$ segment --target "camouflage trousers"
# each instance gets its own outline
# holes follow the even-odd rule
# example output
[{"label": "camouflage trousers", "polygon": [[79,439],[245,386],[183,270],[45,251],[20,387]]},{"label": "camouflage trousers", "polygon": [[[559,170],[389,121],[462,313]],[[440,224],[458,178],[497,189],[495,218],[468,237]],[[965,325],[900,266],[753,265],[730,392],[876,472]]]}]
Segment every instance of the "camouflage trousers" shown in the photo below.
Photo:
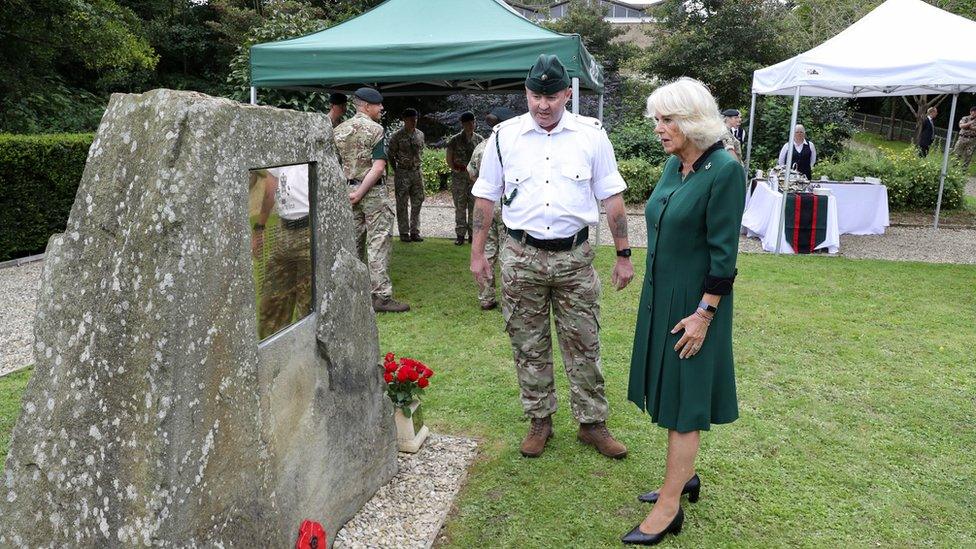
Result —
[{"label": "camouflage trousers", "polygon": [[496,203],[494,210],[493,216],[485,246],[485,252],[486,258],[491,268],[489,276],[485,283],[479,287],[478,297],[481,305],[487,305],[496,301],[495,267],[498,262],[502,246],[507,238],[507,234],[502,219],[501,207],[500,203]]},{"label": "camouflage trousers", "polygon": [[960,138],[954,147],[953,152],[956,157],[963,162],[964,169],[968,169],[972,159],[974,152],[976,149],[976,139],[972,138]]},{"label": "camouflage trousers", "polygon": [[373,296],[392,297],[393,293],[392,283],[388,271],[392,247],[390,232],[392,228],[394,214],[384,185],[374,185],[358,203],[353,206],[353,222],[355,231],[358,255],[368,268],[370,280],[370,291]]},{"label": "camouflage trousers", "polygon": [[280,223],[274,227],[273,243],[266,264],[264,278],[261,285],[261,300],[259,306],[259,339],[267,338],[290,324],[295,316],[304,316],[311,311],[311,274],[312,268],[310,230],[308,226],[300,229],[286,229]]},{"label": "camouflage trousers", "polygon": [[473,184],[465,170],[460,172],[452,172],[451,176],[452,182],[452,194],[455,210],[456,235],[459,239],[464,238],[471,233],[474,203],[474,198],[471,192]]},{"label": "camouflage trousers", "polygon": [[554,381],[550,316],[552,310],[563,360],[570,387],[570,403],[572,412],[578,423],[604,422],[609,414],[600,359],[599,316],[600,281],[592,263],[594,254],[588,242],[569,251],[557,252],[544,251],[508,238],[502,249],[502,311],[512,346],[524,413],[529,417],[540,418],[553,414],[558,409]]},{"label": "camouflage trousers", "polygon": [[[421,172],[418,168],[411,170],[398,170],[394,177],[395,186],[396,216],[400,236],[411,235],[419,235],[420,217],[421,206],[425,197],[423,181]],[[409,218],[408,215],[408,201],[409,203]]]}]

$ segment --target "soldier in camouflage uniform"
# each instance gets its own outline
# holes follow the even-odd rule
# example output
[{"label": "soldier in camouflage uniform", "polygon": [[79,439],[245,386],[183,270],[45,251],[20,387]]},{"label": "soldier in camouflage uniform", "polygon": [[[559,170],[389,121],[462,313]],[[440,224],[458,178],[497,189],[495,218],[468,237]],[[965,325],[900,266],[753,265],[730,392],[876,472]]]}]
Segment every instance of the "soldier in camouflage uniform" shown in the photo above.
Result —
[{"label": "soldier in camouflage uniform", "polygon": [[452,193],[455,209],[456,233],[455,245],[462,245],[467,237],[470,243],[472,227],[472,216],[474,204],[474,199],[471,194],[472,183],[467,173],[467,165],[475,148],[484,139],[474,131],[474,115],[470,112],[464,112],[461,116],[462,131],[451,137],[448,143],[446,151],[446,159],[448,167],[452,170]]},{"label": "soldier in camouflage uniform", "polygon": [[610,281],[620,290],[633,278],[622,193],[627,187],[618,171],[611,144],[599,121],[564,111],[572,94],[568,72],[555,55],[540,55],[525,81],[529,112],[497,125],[485,148],[478,179],[471,192],[477,198],[473,220],[474,236],[470,268],[479,284],[487,280],[491,267],[484,253],[494,203],[501,198],[504,222],[509,236],[501,252],[502,312],[511,341],[524,411],[532,423],[519,451],[526,457],[540,456],[553,433],[551,416],[556,410],[550,317],[552,311],[569,385],[571,411],[579,424],[578,439],[608,457],[623,458],[628,449],[613,438],[606,426],[608,408],[600,362],[599,319],[600,282],[592,263],[595,254],[588,241],[588,226],[599,222],[598,200],[603,200],[618,256]]},{"label": "soldier in camouflage uniform", "polygon": [[[309,223],[308,172],[307,165],[294,165],[266,170],[257,170],[253,174],[264,187],[262,204],[252,234],[252,253],[257,258],[264,258],[264,276],[260,286],[259,319],[259,339],[264,339],[287,327],[293,319],[303,317],[311,312],[311,243]],[[278,222],[274,226],[269,249],[265,249],[266,225],[273,211],[278,214]]]},{"label": "soldier in camouflage uniform", "polygon": [[383,110],[381,93],[371,88],[365,87],[357,90],[352,98],[358,113],[335,128],[334,135],[344,174],[350,189],[349,197],[353,210],[353,217],[359,256],[367,265],[369,270],[371,291],[374,310],[380,312],[401,312],[409,310],[409,306],[393,299],[393,289],[388,270],[391,251],[390,233],[393,222],[393,210],[383,184],[383,179],[387,158],[383,128],[379,123]]},{"label": "soldier in camouflage uniform", "polygon": [[954,155],[963,162],[964,169],[968,170],[970,164],[976,147],[976,106],[970,107],[970,114],[962,118],[959,123],[959,138],[954,148]]},{"label": "soldier in camouflage uniform", "polygon": [[[493,217],[489,230],[485,248],[486,258],[491,266],[491,270],[486,281],[479,285],[478,299],[482,310],[490,310],[497,307],[494,271],[500,251],[506,237],[505,227],[502,218],[501,202],[497,201],[494,206]],[[477,180],[483,154],[487,143],[487,139],[477,145],[468,164],[467,168],[472,184]],[[514,112],[504,107],[496,107],[486,116],[485,121],[492,127],[515,116]]]},{"label": "soldier in camouflage uniform", "polygon": [[[425,142],[424,134],[417,127],[418,112],[412,108],[406,108],[401,116],[405,126],[391,136],[388,146],[389,159],[395,172],[394,179],[395,184],[396,214],[400,238],[404,242],[423,242],[419,232],[421,206],[425,198],[421,167],[421,156]],[[408,216],[408,201],[409,203],[409,219]]]},{"label": "soldier in camouflage uniform", "polygon": [[737,134],[742,130],[738,127],[741,122],[741,113],[736,109],[726,109],[722,113],[728,131],[722,139],[724,148],[730,151],[740,163],[743,163],[741,149],[741,140]]}]

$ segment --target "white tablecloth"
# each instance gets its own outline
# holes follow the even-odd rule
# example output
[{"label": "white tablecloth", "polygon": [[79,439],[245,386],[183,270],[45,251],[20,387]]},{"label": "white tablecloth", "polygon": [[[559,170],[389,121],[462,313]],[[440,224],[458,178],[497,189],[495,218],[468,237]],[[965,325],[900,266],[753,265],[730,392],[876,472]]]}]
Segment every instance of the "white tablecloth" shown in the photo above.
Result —
[{"label": "white tablecloth", "polygon": [[885,228],[890,225],[887,188],[882,185],[827,182],[819,182],[820,186],[831,190],[832,195],[837,198],[838,222],[840,234],[868,235],[877,234],[884,234]]},{"label": "white tablecloth", "polygon": [[[760,238],[764,250],[772,252],[776,250],[776,241],[782,210],[782,193],[774,191],[764,184],[758,184],[752,194],[743,216],[742,224],[746,231],[747,236]],[[828,199],[826,235],[824,242],[815,248],[820,249],[825,249],[830,253],[836,253],[839,249],[838,208],[838,200],[831,195]],[[780,248],[781,253],[795,253],[787,240],[783,239]]]}]

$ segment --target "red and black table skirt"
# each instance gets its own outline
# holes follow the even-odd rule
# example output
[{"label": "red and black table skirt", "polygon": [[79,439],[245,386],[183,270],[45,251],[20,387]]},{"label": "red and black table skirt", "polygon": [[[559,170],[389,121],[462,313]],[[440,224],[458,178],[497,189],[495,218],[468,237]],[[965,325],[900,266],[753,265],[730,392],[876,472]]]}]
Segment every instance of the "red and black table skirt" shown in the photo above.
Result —
[{"label": "red and black table skirt", "polygon": [[809,193],[788,193],[786,202],[785,221],[785,237],[792,247],[795,253],[807,254],[812,252],[826,240],[828,197]]}]

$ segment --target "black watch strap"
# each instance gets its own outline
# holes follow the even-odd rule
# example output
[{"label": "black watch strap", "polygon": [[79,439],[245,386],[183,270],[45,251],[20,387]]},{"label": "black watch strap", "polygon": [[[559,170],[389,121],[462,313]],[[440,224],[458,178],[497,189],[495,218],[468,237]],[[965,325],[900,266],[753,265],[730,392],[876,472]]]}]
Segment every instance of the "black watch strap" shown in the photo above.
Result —
[{"label": "black watch strap", "polygon": [[627,248],[619,250],[616,251],[616,255],[619,257],[631,257],[632,252],[630,248]]},{"label": "black watch strap", "polygon": [[702,309],[707,312],[713,313],[717,312],[717,307],[714,306],[709,304],[703,300],[699,303],[698,307]]}]

